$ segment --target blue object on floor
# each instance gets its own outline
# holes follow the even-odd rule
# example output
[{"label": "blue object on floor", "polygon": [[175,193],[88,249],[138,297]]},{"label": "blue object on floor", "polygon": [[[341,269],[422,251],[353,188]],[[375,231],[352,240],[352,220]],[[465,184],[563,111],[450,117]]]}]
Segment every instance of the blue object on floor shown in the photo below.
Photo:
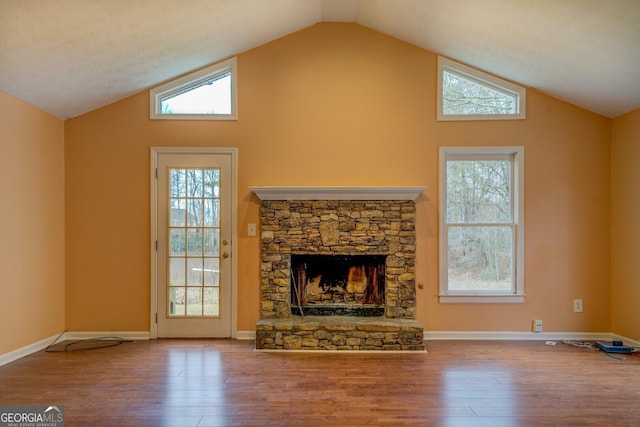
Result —
[{"label": "blue object on floor", "polygon": [[[622,345],[623,344],[619,342],[611,343],[596,341],[596,346],[603,351],[609,353],[618,353],[629,354],[633,352],[633,348]],[[621,345],[613,345],[619,343]]]}]

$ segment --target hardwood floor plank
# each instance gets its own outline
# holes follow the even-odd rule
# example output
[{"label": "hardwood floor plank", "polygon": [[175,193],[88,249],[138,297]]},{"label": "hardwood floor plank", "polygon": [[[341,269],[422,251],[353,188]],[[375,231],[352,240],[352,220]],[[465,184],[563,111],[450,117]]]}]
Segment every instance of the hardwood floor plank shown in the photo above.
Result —
[{"label": "hardwood floor plank", "polygon": [[353,353],[267,353],[253,351],[252,342],[227,340],[156,340],[125,343],[120,346],[68,353],[37,353],[0,367],[0,405],[64,405],[66,426],[181,426],[194,427],[217,426],[492,426],[640,426],[640,356],[626,355],[619,360],[606,357],[602,352],[561,345],[551,347],[539,342],[434,341],[426,343],[430,353],[407,354]]}]

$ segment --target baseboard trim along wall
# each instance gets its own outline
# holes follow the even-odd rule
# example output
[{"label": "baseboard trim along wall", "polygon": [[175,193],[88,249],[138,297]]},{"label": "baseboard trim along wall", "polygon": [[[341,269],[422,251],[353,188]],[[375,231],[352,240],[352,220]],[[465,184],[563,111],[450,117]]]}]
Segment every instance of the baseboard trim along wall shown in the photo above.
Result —
[{"label": "baseboard trim along wall", "polygon": [[530,332],[488,331],[424,331],[424,340],[551,340],[555,341],[570,340],[595,341],[610,341],[614,339],[614,334],[610,333],[568,332],[542,332],[538,333]]},{"label": "baseboard trim along wall", "polygon": [[0,355],[0,366],[4,365],[29,355],[45,349],[58,338],[61,334],[56,335],[52,336],[28,345],[9,352],[4,354]]},{"label": "baseboard trim along wall", "polygon": [[4,354],[0,355],[0,366],[7,364],[26,356],[44,350],[55,342],[70,340],[75,340],[92,339],[108,337],[116,337],[128,340],[149,340],[149,331],[119,332],[70,332],[66,331],[60,333]]},{"label": "baseboard trim along wall", "polygon": [[[640,341],[635,340],[612,333],[564,332],[543,332],[539,333],[529,332],[471,331],[424,331],[424,340],[535,340],[556,341],[569,340],[592,341],[609,341],[618,340],[623,341],[625,345],[640,348]],[[92,332],[63,332],[1,355],[0,356],[0,366],[10,363],[21,358],[45,349],[56,341],[92,339],[111,337],[116,337],[128,340],[150,340],[150,331],[122,331],[118,332],[110,331],[101,332],[94,331]],[[255,340],[255,331],[236,331],[235,340]]]}]

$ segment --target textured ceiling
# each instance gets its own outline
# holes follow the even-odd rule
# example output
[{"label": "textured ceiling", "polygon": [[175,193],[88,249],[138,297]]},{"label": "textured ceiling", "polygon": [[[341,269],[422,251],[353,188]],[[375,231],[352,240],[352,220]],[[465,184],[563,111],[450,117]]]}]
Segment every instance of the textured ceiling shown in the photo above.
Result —
[{"label": "textured ceiling", "polygon": [[640,0],[230,0],[50,0],[44,1],[0,0],[0,90],[64,119],[90,111],[182,74],[239,53],[322,21],[354,22],[536,89],[608,117],[614,117],[640,107]]}]

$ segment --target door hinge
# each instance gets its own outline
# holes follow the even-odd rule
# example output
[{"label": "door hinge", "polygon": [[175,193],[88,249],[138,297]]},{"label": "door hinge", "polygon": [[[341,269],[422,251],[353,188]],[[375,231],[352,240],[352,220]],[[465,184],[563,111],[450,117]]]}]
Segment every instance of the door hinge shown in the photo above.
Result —
[{"label": "door hinge", "polygon": [[155,243],[155,249],[157,253],[159,247],[158,240],[156,240]]},{"label": "door hinge", "polygon": [[158,168],[156,168],[155,171],[155,178],[158,179]]},{"label": "door hinge", "polygon": [[155,322],[157,325],[158,321],[158,314],[156,311],[155,316]]}]

